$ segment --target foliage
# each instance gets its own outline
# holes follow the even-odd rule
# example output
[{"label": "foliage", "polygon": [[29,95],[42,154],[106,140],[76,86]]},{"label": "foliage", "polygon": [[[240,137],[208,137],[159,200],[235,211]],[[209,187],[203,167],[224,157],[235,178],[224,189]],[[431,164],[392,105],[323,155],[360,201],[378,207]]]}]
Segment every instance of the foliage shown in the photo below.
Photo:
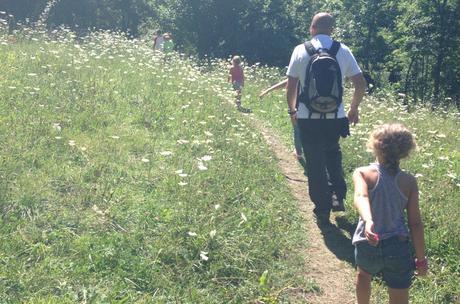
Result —
[{"label": "foliage", "polygon": [[[203,58],[224,58],[236,54],[242,55],[251,63],[259,62],[282,67],[287,66],[292,48],[309,37],[308,30],[312,16],[318,11],[331,11],[336,18],[337,29],[335,36],[351,47],[363,68],[373,76],[381,87],[390,87],[411,97],[411,102],[431,104],[435,106],[455,104],[460,108],[460,51],[460,2],[455,0],[417,0],[413,1],[379,0],[329,0],[325,1],[279,0],[128,0],[124,1],[118,0],[52,0],[56,3],[51,10],[48,20],[50,26],[66,25],[84,35],[91,29],[106,29],[119,30],[136,37],[142,34],[150,37],[155,29],[172,32],[181,52],[197,55]],[[27,17],[36,21],[48,1],[6,0],[0,4],[0,10],[16,16],[16,20],[22,20]]]}]

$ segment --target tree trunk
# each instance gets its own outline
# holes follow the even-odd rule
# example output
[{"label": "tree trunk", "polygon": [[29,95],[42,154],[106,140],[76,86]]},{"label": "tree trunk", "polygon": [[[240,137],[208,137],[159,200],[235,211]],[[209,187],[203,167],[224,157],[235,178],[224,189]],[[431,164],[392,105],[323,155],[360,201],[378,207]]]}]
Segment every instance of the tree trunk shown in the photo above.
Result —
[{"label": "tree trunk", "polygon": [[409,79],[413,64],[415,60],[415,57],[412,57],[407,71],[406,74],[405,81],[405,85],[404,94],[405,94],[403,102],[404,105],[407,105],[407,99],[409,87]]},{"label": "tree trunk", "polygon": [[446,37],[445,32],[446,34],[446,12],[447,0],[443,0],[442,3],[439,1],[435,1],[439,20],[438,45],[436,49],[437,52],[436,57],[436,62],[433,73],[434,79],[434,89],[433,91],[434,99],[433,101],[435,105],[438,105],[440,101],[441,74],[442,68],[444,62]]}]

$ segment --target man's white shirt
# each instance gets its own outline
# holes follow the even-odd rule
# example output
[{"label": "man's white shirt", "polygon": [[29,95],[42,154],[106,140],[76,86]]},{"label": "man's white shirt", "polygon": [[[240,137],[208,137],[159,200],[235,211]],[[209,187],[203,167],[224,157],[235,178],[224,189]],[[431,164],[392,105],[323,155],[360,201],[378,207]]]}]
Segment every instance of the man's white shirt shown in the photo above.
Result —
[{"label": "man's white shirt", "polygon": [[[300,82],[299,85],[304,85],[307,67],[310,57],[305,48],[304,44],[300,44],[294,49],[286,75],[291,77],[298,78]],[[348,47],[341,43],[340,48],[336,56],[336,59],[340,67],[344,83],[346,77],[354,76],[362,72],[353,55]],[[326,35],[321,34],[313,37],[311,41],[315,49],[322,48],[330,49],[332,45],[333,41],[331,37]],[[303,103],[299,103],[297,115],[297,119],[305,119],[309,118],[309,111]],[[343,101],[338,111],[337,116],[339,118],[346,117],[343,103]],[[314,112],[310,118],[320,118],[320,114]]]}]

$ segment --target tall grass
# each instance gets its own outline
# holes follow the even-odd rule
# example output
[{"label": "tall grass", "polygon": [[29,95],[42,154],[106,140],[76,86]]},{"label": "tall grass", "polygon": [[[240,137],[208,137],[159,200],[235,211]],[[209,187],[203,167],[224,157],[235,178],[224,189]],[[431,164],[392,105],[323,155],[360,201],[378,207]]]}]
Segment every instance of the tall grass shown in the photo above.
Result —
[{"label": "tall grass", "polygon": [[22,31],[13,36],[2,35],[0,43],[0,207],[0,303],[240,303],[264,299],[268,301],[285,301],[287,295],[280,292],[287,286],[299,287],[307,291],[315,287],[303,278],[301,250],[305,249],[301,216],[271,153],[263,140],[227,102],[228,89],[219,85],[221,74],[205,75],[194,60],[178,55],[167,58],[153,52],[140,41],[127,40],[115,33],[97,33],[77,41],[70,32],[56,32],[53,39],[33,32]]},{"label": "tall grass", "polygon": [[[303,276],[301,252],[306,249],[304,228],[296,203],[276,165],[275,159],[259,133],[251,128],[248,121],[227,102],[232,97],[226,82],[227,62],[213,60],[205,65],[179,54],[166,58],[149,50],[142,41],[128,40],[115,33],[99,32],[78,40],[69,31],[56,31],[50,36],[29,29],[10,35],[0,34],[0,219],[0,302],[11,303],[211,303],[288,302],[290,297],[280,292],[293,285],[311,293],[318,288]],[[361,123],[352,129],[352,136],[342,142],[346,173],[373,160],[363,146],[373,125],[388,121],[402,121],[416,133],[420,150],[402,165],[419,178],[431,276],[416,281],[411,295],[414,303],[454,303],[458,300],[459,250],[460,153],[458,149],[458,113],[401,107],[396,96],[384,92],[365,100],[361,108]],[[291,127],[286,115],[285,96],[279,91],[261,102],[256,98],[260,89],[282,78],[277,70],[256,66],[246,68],[247,82],[242,105],[253,108],[255,116],[283,134],[286,145],[291,145]],[[353,223],[357,218],[348,195],[346,218]],[[377,282],[374,288],[378,304],[385,297],[382,285]]]}]

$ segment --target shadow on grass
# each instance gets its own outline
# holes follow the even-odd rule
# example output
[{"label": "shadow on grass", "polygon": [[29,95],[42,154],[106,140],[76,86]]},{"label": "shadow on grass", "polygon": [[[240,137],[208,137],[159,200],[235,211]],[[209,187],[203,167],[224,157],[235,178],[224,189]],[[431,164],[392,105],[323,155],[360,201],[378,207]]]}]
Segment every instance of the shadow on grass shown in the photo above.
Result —
[{"label": "shadow on grass", "polygon": [[350,264],[354,265],[354,247],[351,242],[351,239],[341,230],[343,229],[349,232],[353,233],[353,224],[349,222],[345,217],[338,217],[336,218],[338,226],[331,224],[319,224],[318,226],[322,233],[325,243],[328,248],[337,258]]},{"label": "shadow on grass", "polygon": [[243,113],[252,113],[252,110],[249,108],[245,108],[241,106],[239,106],[237,107],[238,111],[239,111]]}]

